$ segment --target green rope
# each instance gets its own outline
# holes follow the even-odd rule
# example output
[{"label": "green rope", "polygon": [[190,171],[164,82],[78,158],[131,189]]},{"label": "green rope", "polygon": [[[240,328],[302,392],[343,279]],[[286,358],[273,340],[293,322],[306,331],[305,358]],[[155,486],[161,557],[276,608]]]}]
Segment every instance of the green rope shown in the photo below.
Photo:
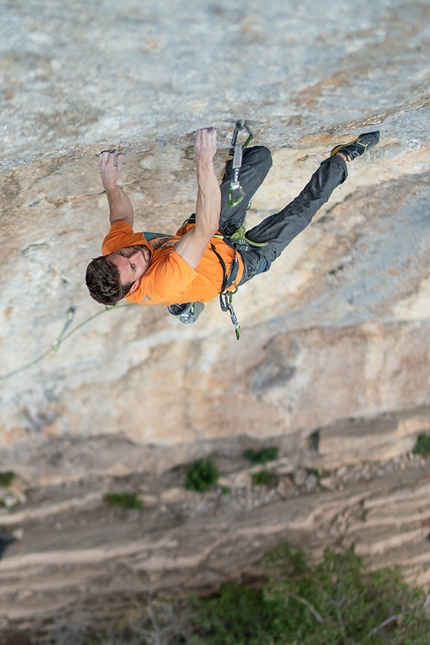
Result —
[{"label": "green rope", "polygon": [[[137,306],[133,303],[128,303],[130,304],[116,305],[111,307],[107,305],[104,309],[89,317],[77,325],[68,333],[64,334],[65,329],[67,329],[68,318],[66,321],[66,325],[61,334],[51,347],[35,359],[28,363],[12,371],[2,375],[0,375],[0,380],[4,380],[23,371],[28,369],[39,362],[52,352],[58,352],[59,349],[63,342],[69,338],[79,329],[99,316],[111,310],[116,309]],[[67,317],[72,312],[73,314],[72,308],[67,311]]]}]

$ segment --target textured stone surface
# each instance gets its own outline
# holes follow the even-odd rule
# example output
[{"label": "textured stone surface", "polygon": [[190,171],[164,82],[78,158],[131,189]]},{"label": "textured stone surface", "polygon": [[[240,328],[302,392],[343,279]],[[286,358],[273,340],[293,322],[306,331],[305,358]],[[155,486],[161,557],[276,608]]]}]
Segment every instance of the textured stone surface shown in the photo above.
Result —
[{"label": "textured stone surface", "polygon": [[[318,558],[326,547],[352,547],[373,567],[400,563],[408,580],[426,585],[430,583],[428,539],[430,512],[428,471],[430,463],[415,457],[350,467],[344,466],[330,473],[331,485],[314,475],[309,455],[308,467],[296,467],[282,458],[267,464],[275,479],[269,488],[252,484],[252,474],[262,468],[248,466],[245,459],[217,456],[217,464],[222,475],[217,489],[204,494],[184,490],[184,469],[155,477],[135,473],[133,477],[88,477],[85,481],[28,489],[26,501],[14,515],[24,529],[24,539],[21,544],[10,548],[0,570],[0,626],[21,629],[39,626],[54,610],[58,620],[71,615],[95,619],[112,618],[112,608],[119,609],[138,602],[142,594],[153,588],[175,595],[204,587],[215,587],[229,579],[261,575],[260,561],[262,553],[283,539],[306,548]],[[104,493],[119,490],[138,491],[146,507],[144,513],[110,508],[102,502]],[[223,493],[221,486],[228,486],[229,492]]]},{"label": "textured stone surface", "polygon": [[[101,496],[91,498],[91,478],[158,474],[214,451],[237,458],[243,448],[273,442],[281,448],[285,474],[301,468],[310,489],[315,484],[306,468],[338,468],[399,457],[410,450],[418,433],[429,431],[430,182],[429,1],[395,0],[249,2],[232,7],[227,1],[207,2],[78,2],[66,7],[52,0],[17,2],[1,4],[0,53],[2,157],[0,163],[0,216],[2,269],[0,276],[0,470],[13,469],[18,475],[15,510],[1,512],[0,527],[14,528],[27,521],[23,548],[34,565],[34,585],[48,588],[44,611],[55,608],[56,565],[38,579],[37,553],[62,550],[47,539],[39,522],[53,510],[25,500],[29,489],[82,483],[90,509]],[[160,307],[128,307],[106,312],[89,298],[82,278],[89,258],[98,254],[107,225],[107,208],[97,169],[97,151],[110,144],[126,151],[122,183],[135,206],[137,230],[173,231],[193,211],[196,190],[192,130],[212,124],[218,128],[219,150],[215,164],[221,170],[236,118],[249,119],[257,143],[271,146],[275,162],[248,215],[249,227],[292,200],[334,145],[364,130],[381,129],[381,145],[350,165],[350,175],[308,228],[267,273],[242,288],[234,299],[243,337],[238,344],[227,316],[212,302],[194,327],[183,326]],[[188,552],[207,553],[213,548],[190,518],[181,536],[180,558]],[[406,546],[395,555],[406,563],[416,556],[415,578],[427,562],[420,552],[412,556]],[[48,352],[62,334],[70,306],[75,309],[74,320],[57,352]],[[160,544],[169,539],[168,524],[142,539]],[[371,557],[372,533],[360,532],[360,548]],[[179,483],[153,503],[162,506],[182,489]],[[232,532],[247,530],[254,520],[231,520]],[[66,548],[79,570],[79,549],[70,543]],[[228,483],[239,488],[248,477],[239,471]],[[56,496],[57,513],[67,512],[67,497]],[[89,549],[110,549],[99,533]],[[90,585],[101,587],[102,557]],[[288,504],[283,510],[287,527],[296,512]],[[259,554],[270,543],[258,538],[253,553]],[[411,520],[410,533],[422,537],[417,522]],[[269,497],[267,515],[254,522],[272,522]],[[330,495],[334,479],[322,478]],[[402,480],[407,497],[415,485]],[[194,549],[190,536],[195,533],[200,545]],[[407,517],[400,533],[409,534]],[[120,537],[126,544],[142,538]]]},{"label": "textured stone surface", "polygon": [[3,117],[3,163],[15,167],[17,160],[28,161],[43,154],[62,153],[113,142],[147,147],[157,138],[175,141],[200,126],[209,124],[227,126],[240,116],[255,120],[256,126],[270,131],[269,143],[281,145],[325,129],[338,128],[351,121],[376,120],[421,103],[428,94],[429,2],[394,0],[343,2],[321,1],[317,8],[312,0],[262,3],[258,0],[232,6],[227,0],[212,2],[197,0],[191,5],[183,0],[111,2],[81,1],[66,6],[52,0],[3,3],[1,33],[1,70],[4,106]]},{"label": "textured stone surface", "polygon": [[[55,352],[28,369],[2,381],[1,444],[43,436],[92,435],[121,432],[137,443],[159,442],[170,444],[246,433],[258,437],[312,430],[340,419],[415,407],[429,403],[428,332],[429,174],[423,170],[430,159],[425,144],[411,152],[399,145],[394,154],[384,139],[380,147],[351,168],[349,179],[332,198],[317,221],[296,240],[270,271],[242,288],[234,301],[243,329],[241,342],[236,342],[228,317],[220,312],[216,301],[210,303],[195,327],[182,326],[162,308],[131,307],[107,312],[89,299],[82,278],[87,259],[97,254],[106,223],[105,195],[101,195],[95,159],[65,163],[42,162],[35,177],[34,169],[21,168],[13,173],[19,190],[9,216],[5,214],[4,258],[15,271],[2,274],[2,375],[35,359],[52,345],[63,329],[69,306],[76,307],[75,326],[99,312],[103,314],[83,326]],[[172,230],[193,208],[194,182],[192,162],[185,159],[191,150],[166,146],[151,155],[129,155],[123,181],[137,207],[137,227],[160,228],[158,211],[164,211],[163,230]],[[275,166],[248,216],[251,224],[292,197],[336,139],[293,153],[282,148],[274,152]],[[171,174],[167,203],[161,207],[160,157]],[[291,175],[294,186],[282,179]],[[6,197],[10,180],[3,183]]]}]

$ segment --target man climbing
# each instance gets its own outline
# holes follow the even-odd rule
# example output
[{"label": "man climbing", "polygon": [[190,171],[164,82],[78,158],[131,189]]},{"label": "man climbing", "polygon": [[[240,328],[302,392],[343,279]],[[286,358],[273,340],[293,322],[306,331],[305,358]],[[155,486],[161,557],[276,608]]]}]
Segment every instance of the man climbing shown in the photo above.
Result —
[{"label": "man climbing", "polygon": [[128,301],[145,305],[165,304],[183,322],[194,322],[203,308],[203,304],[220,294],[221,307],[229,312],[238,337],[238,326],[231,303],[231,293],[256,275],[269,270],[272,263],[286,247],[311,221],[316,212],[329,198],[334,189],[346,180],[347,174],[347,161],[351,161],[379,142],[379,131],[362,134],[350,143],[336,146],[327,160],[323,161],[301,193],[279,213],[270,216],[245,233],[243,223],[250,200],[264,180],[272,164],[271,153],[265,146],[254,146],[243,150],[243,159],[240,169],[240,187],[243,198],[235,201],[231,199],[233,175],[236,165],[231,157],[227,162],[223,180],[220,186],[215,174],[213,162],[217,147],[216,130],[209,128],[196,131],[194,143],[197,166],[197,190],[196,213],[173,235],[133,231],[134,213],[130,200],[117,184],[121,172],[122,156],[114,151],[103,151],[100,155],[100,173],[109,204],[111,228],[102,245],[102,256],[92,260],[87,269],[86,282],[92,297],[104,305],[114,305],[125,296]]}]

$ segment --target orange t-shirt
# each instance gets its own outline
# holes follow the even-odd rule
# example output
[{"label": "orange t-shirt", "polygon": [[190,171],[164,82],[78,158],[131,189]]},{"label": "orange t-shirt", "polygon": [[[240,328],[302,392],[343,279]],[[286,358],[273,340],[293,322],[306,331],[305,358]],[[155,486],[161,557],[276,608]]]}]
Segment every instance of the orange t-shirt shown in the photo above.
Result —
[{"label": "orange t-shirt", "polygon": [[[125,247],[143,245],[151,250],[151,259],[148,269],[142,277],[138,289],[132,294],[125,297],[128,301],[145,305],[164,304],[162,305],[180,304],[193,301],[208,302],[218,295],[221,289],[223,280],[223,271],[220,261],[209,244],[195,270],[175,251],[175,245],[194,224],[186,226],[184,230],[180,229],[175,235],[171,235],[147,232],[134,233],[132,227],[124,221],[118,220],[112,226],[102,245],[102,254],[106,255]],[[234,250],[222,240],[213,237],[211,242],[224,260],[228,274],[234,257]],[[243,273],[243,261],[238,252],[239,267],[236,281],[238,285]]]}]

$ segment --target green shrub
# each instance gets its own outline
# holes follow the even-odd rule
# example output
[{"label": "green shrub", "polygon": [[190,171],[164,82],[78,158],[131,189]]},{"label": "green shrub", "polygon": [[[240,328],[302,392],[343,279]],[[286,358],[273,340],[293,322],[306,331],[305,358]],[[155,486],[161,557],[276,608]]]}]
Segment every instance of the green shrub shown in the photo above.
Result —
[{"label": "green shrub", "polygon": [[15,473],[12,471],[6,471],[4,472],[0,472],[0,486],[3,487],[9,487],[12,481],[15,477]]},{"label": "green shrub", "polygon": [[361,559],[350,550],[342,553],[326,552],[321,563],[311,564],[303,551],[291,549],[288,545],[282,545],[265,559],[268,577],[260,589],[250,589],[244,586],[230,584],[222,587],[218,593],[209,598],[196,601],[193,616],[194,633],[187,645],[403,645],[429,645],[430,622],[424,611],[424,591],[404,583],[397,569],[383,569],[372,572],[367,571]]},{"label": "green shrub", "polygon": [[216,465],[212,458],[208,457],[209,458],[199,460],[185,469],[187,479],[186,482],[186,487],[188,490],[192,490],[200,492],[204,492],[209,490],[214,486],[218,479],[219,475]]},{"label": "green shrub", "polygon": [[144,502],[140,499],[136,493],[123,492],[121,493],[109,493],[104,495],[103,500],[106,504],[113,507],[117,506],[129,510],[138,510],[142,512],[144,509]]},{"label": "green shrub", "polygon": [[321,563],[313,563],[303,551],[283,544],[265,557],[266,577],[248,586],[232,583],[222,586],[218,592],[209,597],[177,600],[174,607],[164,600],[149,595],[139,611],[127,620],[124,616],[112,617],[108,627],[96,633],[78,622],[79,631],[73,624],[65,625],[56,622],[45,635],[31,641],[36,645],[169,645],[301,645],[429,645],[430,621],[424,609],[425,590],[404,583],[398,569],[382,569],[370,572],[352,550],[336,553],[327,550]]},{"label": "green shrub", "polygon": [[421,456],[425,458],[430,456],[430,435],[426,434],[420,434],[417,439],[415,446],[412,452]]},{"label": "green shrub", "polygon": [[279,448],[275,447],[270,447],[257,452],[253,450],[246,450],[243,452],[243,456],[248,459],[254,464],[264,464],[268,461],[277,459],[279,452]]},{"label": "green shrub", "polygon": [[276,475],[268,470],[264,469],[252,475],[252,480],[255,485],[260,486],[266,486],[270,484],[275,479]]},{"label": "green shrub", "polygon": [[252,642],[270,645],[271,640],[263,640],[267,635],[267,620],[264,608],[264,599],[262,590],[247,588],[234,583],[230,583],[223,586],[217,594],[202,601],[195,600],[195,612],[191,614],[191,620],[193,624],[195,633],[188,642],[191,645],[246,645]]}]

